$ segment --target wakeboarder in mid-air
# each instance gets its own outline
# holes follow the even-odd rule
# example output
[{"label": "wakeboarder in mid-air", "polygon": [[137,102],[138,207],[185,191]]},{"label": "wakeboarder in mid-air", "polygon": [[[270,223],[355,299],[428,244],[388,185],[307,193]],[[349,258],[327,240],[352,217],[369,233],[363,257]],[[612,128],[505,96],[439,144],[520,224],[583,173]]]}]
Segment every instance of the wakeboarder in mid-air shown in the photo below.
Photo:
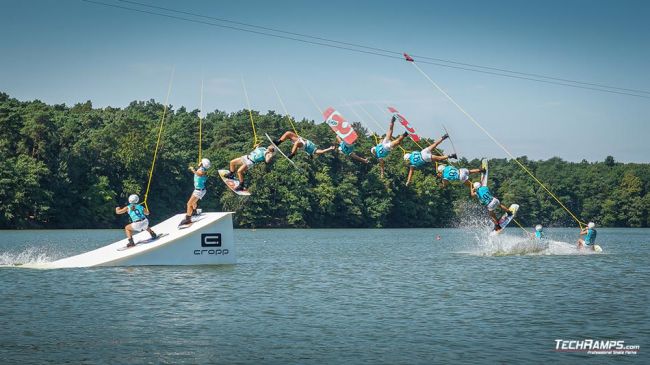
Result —
[{"label": "wakeboarder in mid-air", "polygon": [[512,216],[513,212],[509,210],[509,208],[501,203],[500,200],[493,196],[488,186],[484,186],[479,182],[475,182],[470,189],[470,195],[477,198],[481,204],[487,207],[488,213],[490,218],[494,224],[494,231],[499,232],[502,228],[500,225],[497,217],[494,210],[498,207],[505,211],[508,216]]},{"label": "wakeboarder in mid-air", "polygon": [[267,147],[258,146],[248,154],[231,160],[229,164],[229,173],[223,176],[228,179],[237,179],[240,183],[233,189],[236,191],[241,191],[245,190],[244,183],[244,173],[253,166],[259,163],[265,162],[267,164],[271,162],[276,152],[275,147],[271,145]]},{"label": "wakeboarder in mid-air", "polygon": [[405,162],[409,163],[409,170],[407,179],[406,184],[408,186],[411,180],[414,169],[423,167],[428,163],[448,160],[450,158],[457,158],[456,154],[444,155],[440,156],[432,154],[432,150],[436,148],[442,142],[449,137],[447,133],[440,138],[440,139],[429,146],[425,148],[420,151],[416,151],[409,153],[404,154],[403,158]]},{"label": "wakeboarder in mid-air", "polygon": [[287,131],[278,139],[272,141],[275,145],[279,147],[281,143],[288,139],[292,141],[293,145],[291,151],[288,155],[290,159],[294,157],[298,150],[302,148],[309,156],[310,158],[333,150],[337,147],[331,146],[325,149],[319,149],[317,145],[311,141],[307,139],[302,137],[291,131]]},{"label": "wakeboarder in mid-air", "polygon": [[442,180],[442,188],[444,188],[451,182],[455,181],[459,181],[466,185],[469,188],[471,188],[471,183],[469,180],[470,174],[473,174],[485,172],[485,169],[476,169],[458,168],[450,165],[440,164],[438,167],[438,175]]},{"label": "wakeboarder in mid-air", "polygon": [[338,144],[339,142],[338,150],[343,153],[343,154],[352,158],[360,162],[367,164],[369,163],[369,160],[358,155],[354,151],[354,144],[348,144],[337,135],[336,137]]},{"label": "wakeboarder in mid-air", "polygon": [[409,132],[405,132],[399,136],[394,140],[392,140],[394,125],[397,117],[393,115],[389,124],[389,127],[386,134],[382,140],[375,146],[371,148],[371,154],[379,160],[380,168],[380,175],[383,179],[384,173],[384,160],[390,153],[393,148],[401,144],[405,137],[409,135]]}]

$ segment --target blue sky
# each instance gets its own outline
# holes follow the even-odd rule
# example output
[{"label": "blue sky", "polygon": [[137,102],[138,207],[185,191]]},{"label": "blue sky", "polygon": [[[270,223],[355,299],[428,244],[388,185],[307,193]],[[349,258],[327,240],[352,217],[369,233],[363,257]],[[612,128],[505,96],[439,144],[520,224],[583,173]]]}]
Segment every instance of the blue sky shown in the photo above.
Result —
[{"label": "blue sky", "polygon": [[[0,90],[22,100],[39,99],[49,103],[73,104],[91,99],[95,106],[124,106],[133,100],[164,100],[171,69],[176,69],[170,104],[198,109],[202,77],[205,81],[204,110],[234,111],[247,107],[240,81],[244,76],[253,109],[282,111],[269,79],[273,79],[291,115],[320,120],[319,113],[302,88],[310,90],[320,107],[335,106],[349,119],[358,119],[345,102],[363,106],[383,127],[389,118],[377,107],[387,103],[397,107],[423,136],[438,136],[444,123],[452,134],[460,154],[469,157],[506,157],[504,153],[406,62],[284,40],[95,5],[78,0],[54,1],[1,1],[0,32],[3,55],[0,59]],[[650,3],[639,1],[443,1],[357,1],[162,1],[140,0],[151,4],[301,33],[462,62],[650,91],[650,27]],[[650,148],[645,141],[650,134],[650,99],[633,97],[520,80],[424,64],[419,64],[426,73],[515,154],[541,160],[557,155],[569,161],[602,160],[609,154],[624,162],[650,162]],[[370,129],[382,132],[358,106],[354,106]],[[134,6],[114,0],[100,0],[123,6]]]}]

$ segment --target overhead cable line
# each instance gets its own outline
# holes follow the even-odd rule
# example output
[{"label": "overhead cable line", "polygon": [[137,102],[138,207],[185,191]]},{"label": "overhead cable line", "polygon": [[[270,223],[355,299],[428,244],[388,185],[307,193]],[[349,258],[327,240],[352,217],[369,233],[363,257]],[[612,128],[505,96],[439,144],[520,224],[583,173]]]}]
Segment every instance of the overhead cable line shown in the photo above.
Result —
[{"label": "overhead cable line", "polygon": [[[281,34],[275,34],[205,21],[124,6],[91,0],[81,0],[85,2],[170,18],[212,26],[262,35],[311,44],[390,58],[401,59],[401,52],[382,48],[366,46],[361,44],[337,40],[267,27],[210,16],[128,0],[117,0],[121,2],[152,9],[156,9],[172,13],[180,14],[263,30]],[[413,56],[431,61],[418,61],[421,63],[450,68],[530,81],[583,89],[644,98],[650,98],[650,91],[618,87],[599,83],[580,81],[534,73],[523,72],[506,69],[456,61],[414,54]],[[309,38],[317,41],[302,39],[296,37]],[[280,35],[285,34],[290,36]]]}]

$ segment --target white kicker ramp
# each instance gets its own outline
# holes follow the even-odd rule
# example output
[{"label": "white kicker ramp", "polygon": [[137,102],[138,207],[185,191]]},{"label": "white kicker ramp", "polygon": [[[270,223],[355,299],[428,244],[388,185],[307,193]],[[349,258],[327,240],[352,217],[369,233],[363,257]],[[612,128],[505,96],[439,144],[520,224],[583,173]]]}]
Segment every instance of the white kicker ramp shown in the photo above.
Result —
[{"label": "white kicker ramp", "polygon": [[[236,257],[231,212],[220,213],[204,213],[194,218],[195,222],[190,227],[183,229],[178,229],[179,222],[184,218],[184,214],[179,214],[151,227],[158,234],[168,234],[152,242],[139,244],[134,247],[120,251],[117,250],[126,246],[127,242],[126,238],[95,250],[74,256],[47,263],[22,265],[22,267],[47,269],[106,266],[177,265],[199,265],[236,264]],[[136,243],[151,237],[148,232],[144,231],[135,235],[134,239]]]}]

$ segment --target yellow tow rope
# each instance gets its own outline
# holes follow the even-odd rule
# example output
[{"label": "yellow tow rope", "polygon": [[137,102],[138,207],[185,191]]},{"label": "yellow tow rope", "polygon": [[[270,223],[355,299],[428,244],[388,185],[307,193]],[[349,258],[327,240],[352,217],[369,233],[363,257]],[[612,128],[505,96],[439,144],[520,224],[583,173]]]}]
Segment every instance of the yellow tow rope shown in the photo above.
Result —
[{"label": "yellow tow rope", "polygon": [[245,83],[243,76],[242,76],[241,80],[248,108],[249,115],[253,132],[253,148],[254,148],[258,145],[259,141],[257,135],[254,121],[251,108],[250,102]]},{"label": "yellow tow rope", "polygon": [[201,85],[200,106],[199,115],[198,113],[199,121],[199,129],[198,150],[198,161],[199,165],[201,163],[202,155],[202,124],[203,102],[203,98],[204,82],[202,78]]},{"label": "yellow tow rope", "polygon": [[290,116],[281,96],[275,84],[271,78],[270,81],[272,85],[280,103],[282,107],[286,118],[289,122],[291,126],[291,127],[296,135],[300,136],[300,134],[296,128],[292,120],[291,116]]},{"label": "yellow tow rope", "polygon": [[506,147],[497,140],[472,116],[466,111],[448,94],[436,83],[411,59],[407,58],[408,61],[440,92],[466,116],[474,125],[480,129],[523,169],[526,173],[546,191],[579,225],[581,229],[586,224],[578,219],[573,212],[566,207],[552,192],[519,161],[515,157]]},{"label": "yellow tow rope", "polygon": [[158,133],[156,145],[150,171],[149,172],[149,176],[146,191],[144,195],[144,199],[143,203],[146,209],[149,210],[147,203],[150,186],[156,161],[162,134],[164,123],[166,117],[168,106],[169,98],[171,91],[175,68],[173,66],[171,73],[166,97],[162,116]]}]

